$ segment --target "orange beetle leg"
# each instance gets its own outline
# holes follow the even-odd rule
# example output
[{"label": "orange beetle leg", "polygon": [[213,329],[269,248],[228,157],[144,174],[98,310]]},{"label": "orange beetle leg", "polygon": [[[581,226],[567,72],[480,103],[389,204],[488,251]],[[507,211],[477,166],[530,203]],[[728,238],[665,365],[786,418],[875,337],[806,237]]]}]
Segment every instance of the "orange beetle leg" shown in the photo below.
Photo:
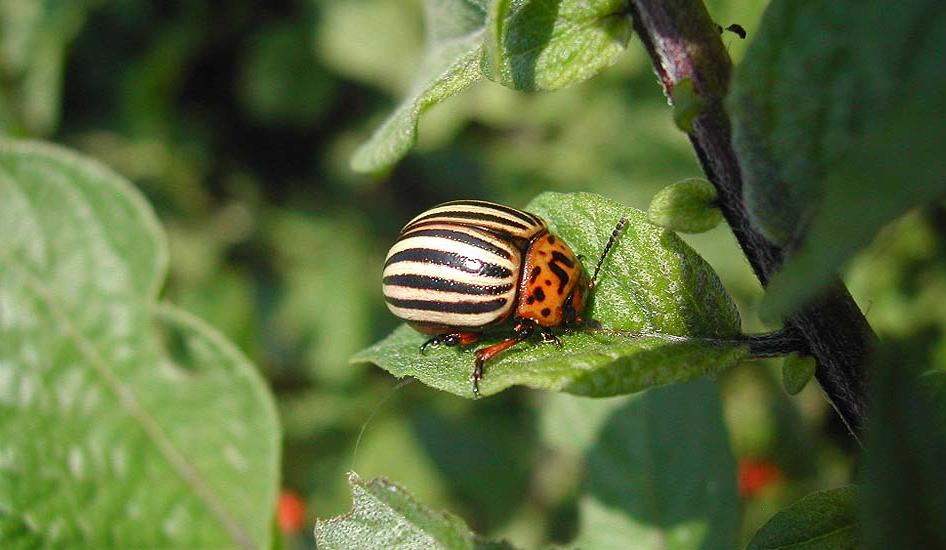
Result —
[{"label": "orange beetle leg", "polygon": [[485,362],[496,355],[520,342],[529,338],[533,333],[535,326],[531,321],[523,320],[516,324],[514,328],[515,336],[511,337],[492,345],[480,349],[475,352],[474,370],[471,376],[471,380],[473,384],[473,393],[475,398],[480,398],[479,387],[479,382],[483,377],[483,369]]},{"label": "orange beetle leg", "polygon": [[435,336],[429,339],[422,344],[420,350],[423,354],[429,345],[437,346],[442,345],[450,347],[459,345],[464,346],[474,343],[479,340],[480,336],[479,332],[456,332],[452,333],[446,333]]}]

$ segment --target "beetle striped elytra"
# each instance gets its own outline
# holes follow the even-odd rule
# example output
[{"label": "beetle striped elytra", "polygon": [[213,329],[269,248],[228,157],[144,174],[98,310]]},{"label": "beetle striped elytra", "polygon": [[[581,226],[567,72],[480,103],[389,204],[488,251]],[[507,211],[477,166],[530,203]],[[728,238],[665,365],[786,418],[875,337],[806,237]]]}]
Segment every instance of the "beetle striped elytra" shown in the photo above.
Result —
[{"label": "beetle striped elytra", "polygon": [[386,257],[383,274],[383,294],[391,312],[420,332],[434,336],[421,346],[422,352],[429,345],[469,345],[479,340],[484,331],[508,324],[512,326],[513,336],[476,351],[472,378],[474,395],[479,396],[478,384],[483,375],[483,366],[490,358],[537,333],[547,342],[561,343],[552,331],[553,327],[575,327],[583,324],[588,297],[603,261],[626,221],[623,217],[612,232],[591,279],[587,278],[580,260],[563,240],[549,231],[546,222],[532,213],[485,201],[463,200],[440,204],[420,214],[405,225]]}]

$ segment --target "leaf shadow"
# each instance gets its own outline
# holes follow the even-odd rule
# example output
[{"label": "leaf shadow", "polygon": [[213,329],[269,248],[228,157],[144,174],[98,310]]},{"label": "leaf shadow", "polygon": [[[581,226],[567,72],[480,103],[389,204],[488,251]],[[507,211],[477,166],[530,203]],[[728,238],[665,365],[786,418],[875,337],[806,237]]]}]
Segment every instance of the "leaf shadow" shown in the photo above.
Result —
[{"label": "leaf shadow", "polygon": [[[506,24],[509,28],[526,28],[530,31],[525,38],[519,33],[511,32],[506,34],[503,41],[503,47],[507,52],[511,52],[511,77],[515,83],[517,89],[525,91],[537,91],[539,88],[536,81],[537,66],[539,57],[552,40],[554,27],[561,7],[561,0],[527,0],[523,6]],[[522,46],[522,41],[527,45],[525,49],[517,52]]]},{"label": "leaf shadow", "polygon": [[[718,387],[704,378],[687,383],[653,388],[632,399],[610,414],[595,442],[586,455],[588,476],[584,488],[585,495],[603,507],[623,517],[620,526],[615,525],[613,531],[638,535],[656,532],[661,539],[685,540],[700,548],[733,548],[736,544],[738,521],[735,464],[724,425]],[[581,521],[587,526],[588,517]]]}]

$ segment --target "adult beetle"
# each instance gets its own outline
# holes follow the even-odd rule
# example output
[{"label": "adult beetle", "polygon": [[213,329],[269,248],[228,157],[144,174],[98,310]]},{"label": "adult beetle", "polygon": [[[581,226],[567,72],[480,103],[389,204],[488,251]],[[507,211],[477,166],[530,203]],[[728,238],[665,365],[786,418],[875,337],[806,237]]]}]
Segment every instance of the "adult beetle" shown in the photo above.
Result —
[{"label": "adult beetle", "polygon": [[584,311],[600,267],[626,220],[622,218],[615,227],[590,279],[586,277],[580,260],[564,241],[549,231],[546,222],[532,213],[485,201],[462,200],[440,204],[420,214],[405,225],[387,255],[383,272],[383,295],[390,311],[418,331],[434,336],[421,346],[423,352],[428,345],[464,346],[477,342],[485,331],[506,324],[512,324],[513,336],[476,351],[472,378],[474,395],[479,396],[478,385],[483,376],[484,362],[538,332],[544,342],[561,343],[552,331],[553,327],[575,327],[584,324]]}]

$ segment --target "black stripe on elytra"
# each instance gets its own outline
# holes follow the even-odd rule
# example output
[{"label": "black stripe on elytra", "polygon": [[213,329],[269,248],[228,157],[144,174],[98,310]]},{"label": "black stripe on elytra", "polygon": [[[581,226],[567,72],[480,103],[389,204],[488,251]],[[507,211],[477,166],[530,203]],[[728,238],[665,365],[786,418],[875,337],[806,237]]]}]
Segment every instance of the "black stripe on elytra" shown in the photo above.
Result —
[{"label": "black stripe on elytra", "polygon": [[462,302],[423,300],[401,299],[385,296],[385,300],[393,306],[408,309],[459,314],[469,314],[486,313],[498,310],[505,306],[508,301],[505,297],[492,300],[480,302]]},{"label": "black stripe on elytra", "polygon": [[508,232],[503,230],[487,227],[470,222],[464,222],[453,220],[431,220],[412,223],[403,229],[402,234],[415,231],[422,227],[434,225],[450,225],[475,229],[489,234],[513,246],[522,252],[529,245],[529,239],[522,237],[515,236]]},{"label": "black stripe on elytra", "polygon": [[531,224],[542,224],[541,220],[536,216],[524,211],[498,204],[485,201],[475,200],[458,200],[439,205],[443,206],[464,205],[490,208],[508,214],[512,215],[525,222]]},{"label": "black stripe on elytra", "polygon": [[446,229],[418,229],[401,235],[400,239],[423,236],[442,238],[471,245],[489,252],[506,259],[511,259],[511,255],[505,250],[487,241],[465,232]]},{"label": "black stripe on elytra", "polygon": [[558,290],[558,294],[562,294],[565,286],[569,282],[570,278],[567,272],[560,267],[557,262],[561,262],[570,267],[574,266],[572,261],[559,252],[555,251],[552,258],[548,263],[550,270],[556,275],[559,280]]},{"label": "black stripe on elytra", "polygon": [[416,223],[434,219],[442,219],[446,224],[452,219],[465,219],[478,221],[499,223],[505,226],[523,230],[528,229],[528,226],[509,219],[504,217],[483,213],[459,210],[451,211],[437,212],[425,215],[418,218],[411,224],[405,228],[405,231],[413,227]]},{"label": "black stripe on elytra", "polygon": [[[394,263],[411,261],[439,265],[463,271],[488,277],[503,278],[511,277],[513,273],[509,269],[496,264],[485,262],[450,252],[426,248],[413,248],[400,251],[391,256],[386,262],[384,268]],[[476,266],[467,265],[468,262]]]},{"label": "black stripe on elytra", "polygon": [[473,295],[500,295],[512,289],[513,284],[499,285],[481,285],[466,283],[444,278],[422,275],[398,274],[400,275],[391,275],[383,278],[383,284],[418,289],[451,292]]}]

